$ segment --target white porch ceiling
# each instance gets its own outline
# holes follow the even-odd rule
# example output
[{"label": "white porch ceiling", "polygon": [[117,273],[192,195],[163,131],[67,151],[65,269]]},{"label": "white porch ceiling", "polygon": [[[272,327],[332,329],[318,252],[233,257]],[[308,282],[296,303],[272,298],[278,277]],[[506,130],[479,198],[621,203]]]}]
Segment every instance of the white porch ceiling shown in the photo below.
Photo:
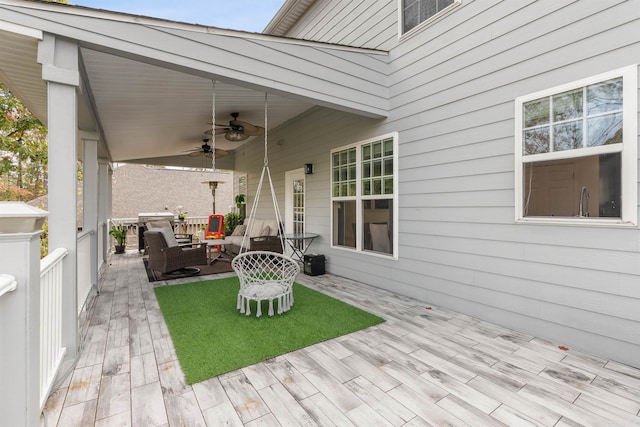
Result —
[{"label": "white porch ceiling", "polygon": [[[102,129],[113,161],[122,161],[183,155],[185,151],[197,148],[201,145],[207,129],[211,129],[213,102],[213,81],[201,77],[89,49],[83,48],[81,52],[92,96],[98,113],[97,119]],[[264,92],[215,81],[215,115],[217,124],[228,124],[232,112],[240,113],[239,119],[259,126],[264,126]],[[312,104],[271,94],[267,96],[268,111],[268,128],[272,129],[310,108]],[[252,138],[241,143],[227,141],[222,135],[217,135],[216,148],[232,151],[246,142],[251,143]]]}]

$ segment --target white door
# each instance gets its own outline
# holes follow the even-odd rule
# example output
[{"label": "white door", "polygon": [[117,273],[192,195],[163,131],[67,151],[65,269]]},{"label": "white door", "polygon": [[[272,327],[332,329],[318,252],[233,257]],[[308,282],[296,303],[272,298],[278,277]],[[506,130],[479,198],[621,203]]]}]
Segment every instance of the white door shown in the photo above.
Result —
[{"label": "white door", "polygon": [[305,208],[305,177],[303,169],[296,169],[285,173],[285,184],[286,188],[285,193],[285,233],[303,233],[305,230],[304,224]]}]

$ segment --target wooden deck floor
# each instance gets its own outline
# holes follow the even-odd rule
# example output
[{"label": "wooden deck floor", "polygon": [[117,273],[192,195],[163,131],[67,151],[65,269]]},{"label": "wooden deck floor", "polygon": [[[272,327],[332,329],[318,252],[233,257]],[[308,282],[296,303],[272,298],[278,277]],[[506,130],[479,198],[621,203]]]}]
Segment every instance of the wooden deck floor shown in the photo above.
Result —
[{"label": "wooden deck floor", "polygon": [[464,425],[623,426],[640,425],[640,370],[587,354],[558,348],[561,343],[553,343],[332,275],[300,276],[297,281],[384,317],[388,322],[190,386],[185,384],[168,331],[137,251],[112,257],[79,360],[73,370],[50,397],[45,410],[46,426],[209,426],[238,425],[255,426],[334,425],[383,426]]}]

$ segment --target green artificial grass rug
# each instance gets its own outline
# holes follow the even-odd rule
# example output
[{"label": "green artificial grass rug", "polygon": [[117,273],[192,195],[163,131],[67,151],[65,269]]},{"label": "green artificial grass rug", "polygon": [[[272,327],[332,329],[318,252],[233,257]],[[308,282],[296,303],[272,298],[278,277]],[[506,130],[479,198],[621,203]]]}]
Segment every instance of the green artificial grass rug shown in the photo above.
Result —
[{"label": "green artificial grass rug", "polygon": [[175,347],[187,384],[199,382],[220,374],[251,365],[282,354],[384,322],[381,318],[304,286],[294,283],[294,304],[290,311],[271,317],[267,315],[268,302],[263,302],[263,316],[255,318],[255,301],[252,305],[250,317],[240,313],[236,308],[239,283],[237,277],[229,278],[154,288],[155,293]]}]

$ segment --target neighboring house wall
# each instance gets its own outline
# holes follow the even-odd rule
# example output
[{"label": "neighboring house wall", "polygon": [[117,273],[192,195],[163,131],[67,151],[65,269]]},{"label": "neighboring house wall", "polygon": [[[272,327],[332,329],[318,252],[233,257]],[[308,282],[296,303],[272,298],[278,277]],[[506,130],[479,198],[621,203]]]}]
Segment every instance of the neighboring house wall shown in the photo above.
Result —
[{"label": "neighboring house wall", "polygon": [[212,194],[207,184],[202,184],[203,181],[217,180],[225,182],[216,189],[216,213],[225,214],[235,207],[233,189],[233,174],[189,170],[156,168],[133,164],[125,164],[115,168],[113,174],[113,191],[112,218],[137,218],[139,213],[170,211],[177,215],[177,206],[182,206],[184,211],[188,212],[188,216],[206,216],[212,214]]},{"label": "neighboring house wall", "polygon": [[[391,50],[390,117],[385,121],[375,121],[323,109],[313,110],[287,126],[268,133],[273,141],[284,140],[271,149],[270,164],[277,190],[283,195],[284,172],[314,162],[314,174],[307,176],[306,208],[307,230],[321,235],[310,250],[327,255],[328,271],[503,325],[640,367],[640,263],[638,227],[619,226],[515,224],[514,219],[514,101],[517,97],[640,62],[640,9],[637,1],[535,1],[501,2],[477,0],[464,2],[453,12],[400,42]],[[394,131],[399,132],[399,257],[398,261],[330,248],[330,149]],[[334,18],[353,2],[319,1],[290,34],[325,39],[329,35],[312,35],[320,16],[312,12],[332,7]],[[239,169],[260,170],[262,152],[247,152],[247,157],[238,159]],[[360,34],[388,30],[386,26],[358,29]],[[256,175],[250,175],[250,194],[255,190]],[[269,207],[265,204],[259,215],[268,215]],[[376,4],[397,6],[396,0]]]}]

